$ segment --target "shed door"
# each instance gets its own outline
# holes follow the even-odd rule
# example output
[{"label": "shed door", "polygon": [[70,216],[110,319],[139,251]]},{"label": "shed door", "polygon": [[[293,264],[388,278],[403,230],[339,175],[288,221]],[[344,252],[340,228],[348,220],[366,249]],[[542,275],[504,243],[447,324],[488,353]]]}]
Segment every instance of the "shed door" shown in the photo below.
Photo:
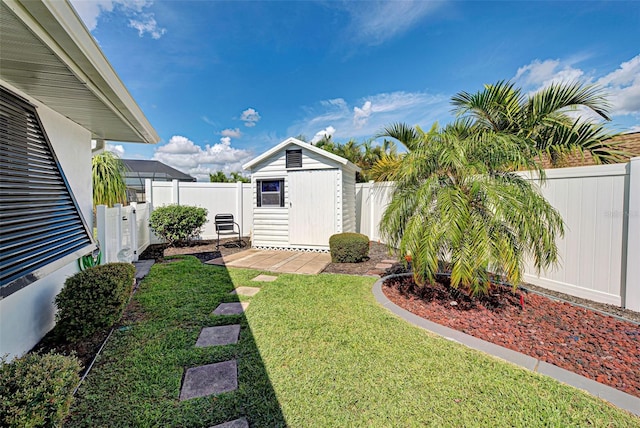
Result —
[{"label": "shed door", "polygon": [[289,240],[291,245],[319,245],[328,246],[330,236],[335,233],[336,205],[336,186],[337,170],[288,171],[289,209]]}]

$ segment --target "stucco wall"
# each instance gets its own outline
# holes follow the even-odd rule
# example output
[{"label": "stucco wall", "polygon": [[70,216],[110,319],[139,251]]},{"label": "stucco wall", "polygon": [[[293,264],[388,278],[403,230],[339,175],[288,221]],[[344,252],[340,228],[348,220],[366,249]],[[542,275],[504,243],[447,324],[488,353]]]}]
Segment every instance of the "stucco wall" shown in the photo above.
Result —
[{"label": "stucco wall", "polygon": [[[48,276],[0,300],[0,355],[9,354],[9,358],[21,355],[29,350],[54,326],[55,310],[53,299],[61,289],[66,278],[79,271],[75,262],[58,269]],[[91,157],[91,135],[89,131],[57,113],[3,81],[0,80],[2,85],[36,105],[38,114],[86,222],[91,228],[92,212]]]}]

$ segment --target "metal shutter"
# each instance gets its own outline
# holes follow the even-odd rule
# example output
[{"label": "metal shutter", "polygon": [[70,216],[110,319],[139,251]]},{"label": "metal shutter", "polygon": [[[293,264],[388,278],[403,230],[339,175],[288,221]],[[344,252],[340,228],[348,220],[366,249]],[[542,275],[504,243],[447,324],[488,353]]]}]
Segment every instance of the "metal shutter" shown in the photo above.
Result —
[{"label": "metal shutter", "polygon": [[5,297],[48,273],[52,263],[64,259],[68,263],[69,256],[78,257],[91,251],[93,243],[86,225],[39,119],[33,106],[0,87],[0,297]]}]

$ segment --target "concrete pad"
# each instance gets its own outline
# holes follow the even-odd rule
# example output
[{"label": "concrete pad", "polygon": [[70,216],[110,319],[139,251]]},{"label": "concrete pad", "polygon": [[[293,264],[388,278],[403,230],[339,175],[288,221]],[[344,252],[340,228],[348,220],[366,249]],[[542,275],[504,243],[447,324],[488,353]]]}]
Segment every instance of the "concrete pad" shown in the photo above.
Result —
[{"label": "concrete pad", "polygon": [[236,360],[229,361],[196,367],[188,369],[185,375],[180,395],[180,401],[184,400],[232,391],[236,390],[238,386],[237,377],[237,364]]},{"label": "concrete pad", "polygon": [[233,302],[231,303],[221,303],[213,312],[214,315],[231,315],[242,314],[247,307],[249,306],[249,302]]},{"label": "concrete pad", "polygon": [[257,287],[253,287],[241,286],[233,290],[230,294],[246,296],[251,297],[257,294],[260,290],[261,289]]},{"label": "concrete pad", "polygon": [[202,347],[224,345],[233,344],[237,344],[241,326],[239,325],[225,325],[227,326],[208,327],[202,329],[195,345],[197,347]]},{"label": "concrete pad", "polygon": [[279,277],[275,276],[262,274],[252,279],[252,281],[267,282],[272,282],[276,280]]},{"label": "concrete pad", "polygon": [[247,419],[243,417],[241,418],[227,422],[211,427],[209,428],[249,428],[249,425]]}]

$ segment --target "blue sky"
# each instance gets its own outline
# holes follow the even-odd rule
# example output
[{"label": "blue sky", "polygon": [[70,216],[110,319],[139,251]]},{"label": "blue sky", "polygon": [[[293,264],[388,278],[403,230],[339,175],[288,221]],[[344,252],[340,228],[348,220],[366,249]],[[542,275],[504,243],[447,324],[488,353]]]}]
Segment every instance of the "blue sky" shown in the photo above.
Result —
[{"label": "blue sky", "polygon": [[242,164],[290,136],[304,135],[310,140],[328,134],[341,143],[353,138],[363,142],[388,124],[400,121],[425,127],[451,121],[449,98],[459,91],[478,92],[487,83],[511,79],[530,92],[558,80],[598,83],[608,91],[612,108],[612,131],[640,130],[640,1],[388,1],[249,1],[71,0],[113,66],[162,139],[157,146],[111,142],[110,148],[125,158],[156,159],[207,182],[209,171],[239,171]]}]

